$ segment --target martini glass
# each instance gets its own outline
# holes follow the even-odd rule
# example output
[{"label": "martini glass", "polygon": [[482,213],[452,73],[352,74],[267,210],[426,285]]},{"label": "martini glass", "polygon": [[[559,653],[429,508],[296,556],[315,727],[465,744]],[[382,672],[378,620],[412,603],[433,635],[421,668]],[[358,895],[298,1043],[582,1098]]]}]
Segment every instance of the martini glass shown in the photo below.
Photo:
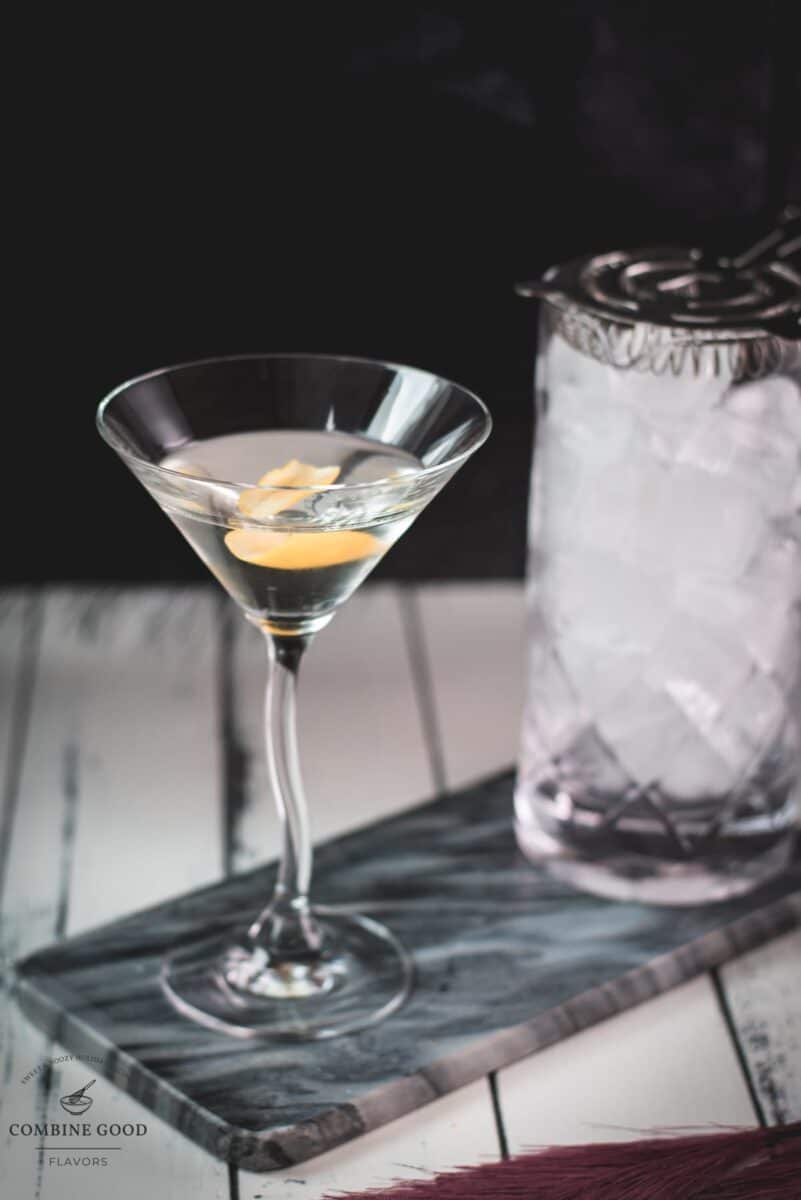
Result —
[{"label": "martini glass", "polygon": [[177,1010],[208,1027],[239,1037],[311,1040],[352,1032],[382,1020],[404,1003],[412,982],[412,961],[393,933],[370,917],[309,903],[312,851],[295,733],[295,694],[300,661],[311,640],[466,459],[485,441],[492,424],[483,402],[459,386],[421,370],[361,359],[306,355],[249,355],[207,360],[161,370],[123,384],[102,401],[98,413],[99,431],[176,525],[248,619],[264,632],[270,664],[266,696],[266,735],[269,776],[283,828],[283,851],[274,891],[262,911],[218,934],[176,948],[164,957],[161,978],[164,991]]}]

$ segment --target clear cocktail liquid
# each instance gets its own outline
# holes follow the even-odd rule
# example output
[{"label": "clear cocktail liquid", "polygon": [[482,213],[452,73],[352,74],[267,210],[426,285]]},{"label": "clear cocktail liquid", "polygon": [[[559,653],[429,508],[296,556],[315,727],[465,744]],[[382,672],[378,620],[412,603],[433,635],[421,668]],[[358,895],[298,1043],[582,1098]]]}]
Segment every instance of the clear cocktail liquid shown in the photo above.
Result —
[{"label": "clear cocktail liquid", "polygon": [[[237,433],[188,443],[161,461],[161,466],[216,482],[212,507],[182,496],[179,488],[158,500],[210,570],[252,619],[287,633],[320,626],[353,591],[411,523],[419,507],[403,503],[397,488],[404,478],[418,473],[422,465],[413,455],[371,439],[337,431],[279,430]],[[287,497],[287,506],[264,523],[249,521],[237,505],[243,484],[255,487],[264,475],[294,459],[313,467],[339,467],[334,488],[298,490],[296,503],[291,493],[273,492]],[[231,530],[246,530],[260,562],[246,561]]]}]

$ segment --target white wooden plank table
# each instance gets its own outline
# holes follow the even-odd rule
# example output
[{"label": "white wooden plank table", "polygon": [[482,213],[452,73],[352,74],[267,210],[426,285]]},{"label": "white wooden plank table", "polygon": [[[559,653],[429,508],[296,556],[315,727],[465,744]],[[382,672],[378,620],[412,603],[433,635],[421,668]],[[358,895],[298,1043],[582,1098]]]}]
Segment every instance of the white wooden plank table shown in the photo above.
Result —
[{"label": "white wooden plank table", "polygon": [[[263,763],[261,716],[264,667],[261,639],[214,589],[67,589],[8,592],[0,598],[0,748],[3,784],[0,836],[3,964],[40,946],[251,865],[278,852],[278,832]],[[8,1134],[13,1122],[56,1120],[58,1095],[81,1082],[68,1062],[39,1067],[65,1053],[33,1030],[9,1002],[1,1015],[0,1176],[13,1200],[107,1196],[254,1200],[297,1195],[314,1198],[493,1158],[537,1144],[632,1137],[658,1126],[771,1124],[801,1119],[801,934],[791,934],[669,993],[291,1171],[259,1175],[227,1169],[100,1078],[92,1091],[107,1121],[146,1121],[149,1133],[135,1146],[108,1154],[108,1167],[53,1165],[33,1142]],[[332,837],[509,764],[515,757],[522,692],[523,599],[518,583],[419,587],[367,586],[353,598],[311,650],[301,681],[301,737],[307,788],[318,837]]]}]

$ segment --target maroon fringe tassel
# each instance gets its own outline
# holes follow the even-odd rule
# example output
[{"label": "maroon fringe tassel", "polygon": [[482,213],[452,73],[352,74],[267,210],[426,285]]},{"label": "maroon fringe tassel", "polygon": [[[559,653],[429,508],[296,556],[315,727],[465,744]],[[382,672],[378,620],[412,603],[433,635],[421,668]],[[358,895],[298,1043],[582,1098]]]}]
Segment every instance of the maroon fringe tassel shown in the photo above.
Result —
[{"label": "maroon fringe tassel", "polygon": [[[510,1200],[801,1200],[801,1122],[775,1128],[685,1136],[656,1137],[645,1140],[550,1148],[478,1167],[464,1168],[426,1180],[406,1180],[390,1186],[347,1195],[350,1200]],[[342,1200],[342,1192],[328,1200]]]}]

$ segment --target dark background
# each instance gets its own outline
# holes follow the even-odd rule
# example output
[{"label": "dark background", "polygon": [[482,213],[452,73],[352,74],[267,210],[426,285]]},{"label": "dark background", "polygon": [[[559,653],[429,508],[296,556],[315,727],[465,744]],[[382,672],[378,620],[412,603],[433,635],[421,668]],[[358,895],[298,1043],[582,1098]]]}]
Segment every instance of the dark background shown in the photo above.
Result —
[{"label": "dark background", "polygon": [[518,574],[522,571],[531,430],[530,388],[536,310],[513,296],[513,282],[582,252],[674,240],[736,250],[769,226],[778,208],[801,195],[798,3],[573,3],[463,6],[290,5],[254,25],[216,12],[206,25],[198,7],[180,28],[140,19],[133,9],[100,10],[83,28],[74,17],[45,17],[31,45],[23,101],[33,119],[23,171],[29,232],[22,239],[35,340],[24,396],[8,398],[19,439],[4,457],[24,510],[4,555],[6,580],[203,578],[203,567],[93,429],[94,408],[104,392],[131,375],[193,357],[252,351],[327,351],[383,357],[439,371],[477,391],[490,405],[497,425],[492,440],[449,486],[383,564],[380,573],[408,578]]}]

